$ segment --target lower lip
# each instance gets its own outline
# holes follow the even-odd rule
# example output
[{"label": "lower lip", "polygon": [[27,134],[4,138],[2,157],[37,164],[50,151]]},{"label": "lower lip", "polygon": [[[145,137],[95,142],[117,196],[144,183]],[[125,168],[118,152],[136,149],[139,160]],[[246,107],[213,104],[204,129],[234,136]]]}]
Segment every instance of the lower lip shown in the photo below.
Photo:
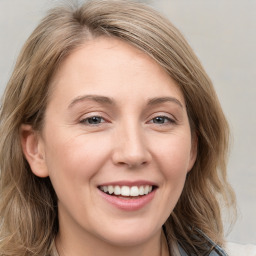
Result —
[{"label": "lower lip", "polygon": [[153,191],[148,194],[135,199],[126,199],[120,198],[117,196],[113,196],[105,193],[100,190],[99,191],[101,195],[105,200],[119,209],[127,211],[135,211],[140,209],[144,207],[149,204],[154,197],[156,192],[156,189],[153,190]]}]

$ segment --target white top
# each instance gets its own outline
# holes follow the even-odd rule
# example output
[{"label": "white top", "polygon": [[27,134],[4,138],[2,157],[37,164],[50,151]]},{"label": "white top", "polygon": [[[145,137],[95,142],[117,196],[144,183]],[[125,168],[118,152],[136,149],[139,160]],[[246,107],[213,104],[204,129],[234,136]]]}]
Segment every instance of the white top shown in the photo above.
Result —
[{"label": "white top", "polygon": [[256,256],[256,245],[248,244],[244,245],[236,243],[228,242],[227,241],[225,248],[225,250],[229,256]]}]

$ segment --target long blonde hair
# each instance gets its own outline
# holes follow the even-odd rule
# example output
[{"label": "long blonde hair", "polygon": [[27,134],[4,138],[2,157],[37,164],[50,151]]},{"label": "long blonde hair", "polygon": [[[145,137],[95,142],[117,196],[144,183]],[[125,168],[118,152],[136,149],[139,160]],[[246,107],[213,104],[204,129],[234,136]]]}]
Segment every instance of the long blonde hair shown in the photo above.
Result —
[{"label": "long blonde hair", "polygon": [[52,242],[58,231],[57,198],[49,178],[39,178],[32,173],[28,164],[22,153],[19,131],[21,124],[29,124],[38,130],[42,129],[52,77],[65,57],[87,40],[101,36],[118,38],[140,49],[161,65],[178,84],[184,95],[192,132],[198,137],[198,154],[194,167],[188,174],[183,192],[175,208],[165,223],[165,229],[168,240],[177,240],[187,251],[197,253],[206,251],[205,243],[194,234],[200,230],[215,242],[222,245],[224,241],[221,215],[220,202],[224,202],[228,207],[235,203],[235,198],[233,192],[226,179],[226,160],[229,141],[229,128],[211,82],[197,58],[183,36],[170,22],[155,11],[143,4],[125,0],[95,0],[89,1],[78,7],[73,5],[57,7],[51,10],[34,31],[27,41],[18,59],[2,100],[2,104],[0,120],[0,159],[1,177],[0,184],[0,255],[50,255]]}]

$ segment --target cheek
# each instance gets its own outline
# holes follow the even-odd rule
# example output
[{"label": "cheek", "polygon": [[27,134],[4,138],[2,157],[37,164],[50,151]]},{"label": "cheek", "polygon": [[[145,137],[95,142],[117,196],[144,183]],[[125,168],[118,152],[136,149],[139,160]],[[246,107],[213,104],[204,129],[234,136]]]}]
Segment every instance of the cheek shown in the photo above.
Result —
[{"label": "cheek", "polygon": [[189,136],[173,136],[169,135],[171,136],[166,136],[166,139],[161,141],[155,149],[155,157],[158,169],[163,177],[161,187],[161,201],[158,209],[163,209],[162,213],[164,222],[170,215],[178,201],[183,190],[187,174],[190,157],[190,149],[191,145]]},{"label": "cheek", "polygon": [[50,177],[56,183],[64,183],[64,181],[66,185],[73,183],[75,187],[78,183],[89,181],[101,168],[103,162],[108,158],[108,143],[101,139],[101,140],[96,136],[88,136],[84,135],[72,136],[67,136],[63,137],[61,134],[58,136],[52,137],[48,144],[49,145],[46,149],[46,159]]},{"label": "cheek", "polygon": [[156,159],[158,159],[158,163],[160,164],[162,168],[161,169],[165,170],[166,175],[176,176],[178,177],[184,173],[186,174],[189,168],[190,161],[191,157],[191,140],[190,136],[185,136],[179,135],[181,136],[170,136],[165,139],[162,140],[155,149],[154,152],[155,150]]}]

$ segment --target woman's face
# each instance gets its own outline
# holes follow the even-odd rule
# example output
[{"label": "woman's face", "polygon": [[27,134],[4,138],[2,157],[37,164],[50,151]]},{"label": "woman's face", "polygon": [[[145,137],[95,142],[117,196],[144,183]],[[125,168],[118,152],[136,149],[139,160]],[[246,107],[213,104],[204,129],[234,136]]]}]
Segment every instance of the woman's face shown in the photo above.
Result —
[{"label": "woman's face", "polygon": [[192,142],[190,128],[183,95],[177,85],[157,63],[144,53],[122,41],[115,39],[100,38],[88,42],[74,52],[64,61],[53,80],[51,93],[45,115],[45,125],[37,141],[37,150],[41,163],[41,167],[35,167],[30,161],[32,170],[39,176],[49,176],[58,197],[58,208],[60,231],[71,239],[74,234],[106,241],[109,243],[126,245],[144,242],[159,234],[162,226],[174,208],[181,194],[187,174],[194,164],[196,153]]}]

